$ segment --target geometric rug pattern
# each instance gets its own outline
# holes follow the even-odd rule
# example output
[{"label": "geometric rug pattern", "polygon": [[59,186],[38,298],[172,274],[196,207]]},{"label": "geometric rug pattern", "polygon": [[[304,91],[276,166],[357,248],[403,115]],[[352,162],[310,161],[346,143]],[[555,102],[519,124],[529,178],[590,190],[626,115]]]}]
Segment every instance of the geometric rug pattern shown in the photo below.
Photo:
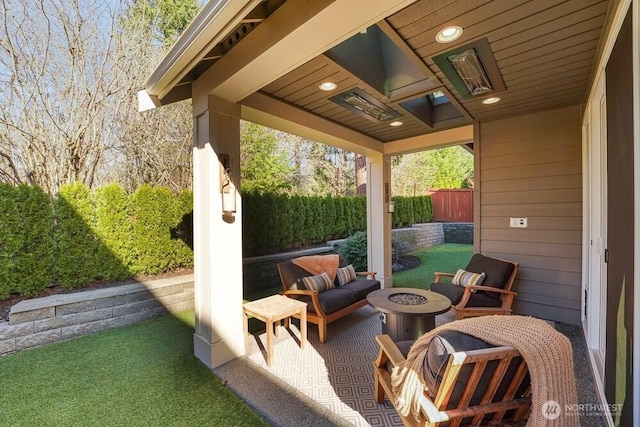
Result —
[{"label": "geometric rug pattern", "polygon": [[[389,402],[378,404],[374,397],[372,363],[378,352],[378,346],[373,337],[381,333],[380,313],[368,305],[328,325],[328,341],[324,344],[320,344],[316,325],[308,324],[307,345],[303,351],[299,346],[300,334],[295,320],[288,330],[280,326],[280,337],[275,339],[273,365],[268,368],[264,349],[266,345],[266,333],[252,336],[247,353],[248,359],[318,403],[341,417],[350,424],[356,426],[402,426],[402,422]],[[436,325],[454,320],[451,312],[436,317]]]}]

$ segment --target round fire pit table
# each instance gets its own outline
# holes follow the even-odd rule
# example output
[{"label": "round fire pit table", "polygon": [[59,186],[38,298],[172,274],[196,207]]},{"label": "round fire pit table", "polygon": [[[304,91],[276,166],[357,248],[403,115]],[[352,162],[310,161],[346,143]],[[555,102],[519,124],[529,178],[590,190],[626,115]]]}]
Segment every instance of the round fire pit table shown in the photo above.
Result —
[{"label": "round fire pit table", "polygon": [[371,292],[367,297],[368,304],[382,313],[382,332],[389,335],[394,342],[410,340],[414,340],[435,327],[435,316],[447,312],[451,306],[451,301],[446,297],[435,292],[420,289],[408,288],[395,288],[391,287]]}]

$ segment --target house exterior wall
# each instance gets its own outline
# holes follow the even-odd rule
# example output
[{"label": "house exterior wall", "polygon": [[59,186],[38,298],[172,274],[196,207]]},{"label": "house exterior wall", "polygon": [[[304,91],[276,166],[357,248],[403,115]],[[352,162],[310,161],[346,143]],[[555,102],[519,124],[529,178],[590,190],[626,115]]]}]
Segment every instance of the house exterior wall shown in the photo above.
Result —
[{"label": "house exterior wall", "polygon": [[[514,312],[572,324],[580,324],[581,302],[582,205],[581,148],[581,122],[579,105],[511,118],[479,123],[479,142],[476,154],[479,175],[475,178],[479,193],[479,243],[480,253],[519,262],[520,268],[513,290],[518,293],[513,307]],[[527,228],[510,228],[510,217],[527,218]]]}]

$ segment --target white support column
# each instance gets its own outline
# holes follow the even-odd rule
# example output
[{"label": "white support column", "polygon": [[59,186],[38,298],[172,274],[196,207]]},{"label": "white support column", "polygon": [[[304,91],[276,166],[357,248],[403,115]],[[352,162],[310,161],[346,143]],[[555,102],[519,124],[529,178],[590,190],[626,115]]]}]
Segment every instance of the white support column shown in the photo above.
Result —
[{"label": "white support column", "polygon": [[391,214],[387,210],[390,194],[390,187],[391,169],[390,156],[379,155],[367,156],[367,223],[368,245],[368,260],[369,270],[377,273],[376,278],[380,280],[383,288],[392,287],[391,250]]},{"label": "white support column", "polygon": [[235,215],[222,215],[221,181],[223,177],[219,160],[219,154],[227,154],[230,160],[231,176],[236,188],[240,188],[239,106],[211,96],[204,95],[193,99],[194,129],[193,168],[194,172],[193,186],[194,200],[194,268],[196,321],[194,339],[194,355],[209,367],[213,368],[244,354],[242,302],[243,287],[242,280],[242,243],[241,214],[242,210],[240,194],[236,191],[237,206]]}]

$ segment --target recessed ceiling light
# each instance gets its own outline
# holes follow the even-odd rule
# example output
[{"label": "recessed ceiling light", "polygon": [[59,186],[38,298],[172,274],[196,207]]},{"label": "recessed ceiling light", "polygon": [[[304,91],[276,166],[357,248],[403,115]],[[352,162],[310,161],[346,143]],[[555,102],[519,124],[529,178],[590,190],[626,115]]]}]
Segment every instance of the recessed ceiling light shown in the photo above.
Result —
[{"label": "recessed ceiling light", "polygon": [[462,27],[458,26],[450,26],[441,30],[437,33],[435,38],[437,42],[442,43],[449,43],[457,39],[462,35],[463,31]]},{"label": "recessed ceiling light", "polygon": [[390,123],[390,126],[395,127],[397,127],[403,125],[403,122],[401,121],[395,121]]},{"label": "recessed ceiling light", "polygon": [[482,103],[486,105],[493,104],[494,104],[500,101],[502,99],[499,97],[490,97],[483,100]]},{"label": "recessed ceiling light", "polygon": [[333,82],[329,81],[328,81],[321,83],[319,86],[320,89],[324,91],[331,91],[336,89],[337,88],[337,84]]}]

